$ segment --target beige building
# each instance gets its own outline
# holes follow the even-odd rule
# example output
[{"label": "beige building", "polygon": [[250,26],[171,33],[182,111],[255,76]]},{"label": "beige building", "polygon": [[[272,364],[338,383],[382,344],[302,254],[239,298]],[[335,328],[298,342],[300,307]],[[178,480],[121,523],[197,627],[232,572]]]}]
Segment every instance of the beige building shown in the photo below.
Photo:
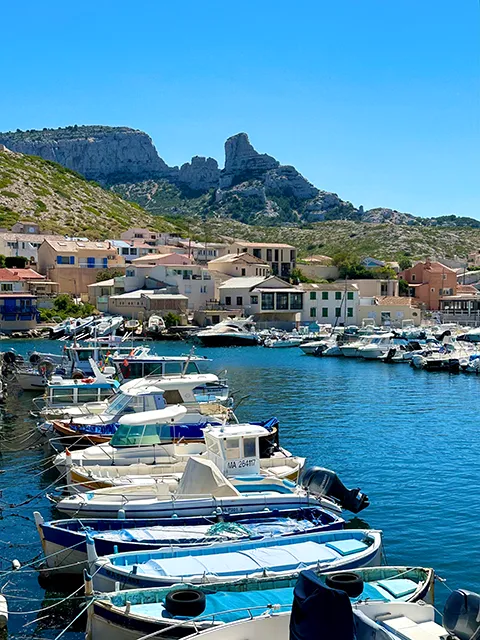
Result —
[{"label": "beige building", "polygon": [[420,325],[423,317],[422,305],[415,298],[392,296],[382,296],[371,298],[361,298],[358,310],[358,324],[361,324],[364,319],[373,319],[376,325],[381,326],[401,327],[404,320],[412,320],[416,327]]},{"label": "beige building", "polygon": [[300,285],[305,292],[302,312],[301,317],[302,324],[308,324],[314,322],[318,324],[328,324],[341,326],[356,325],[358,321],[359,297],[359,291],[357,286],[349,282],[348,284],[337,282],[339,283],[303,283]]},{"label": "beige building", "polygon": [[271,274],[271,267],[260,259],[246,253],[241,254],[228,254],[209,261],[207,266],[210,272],[217,272],[229,277],[256,277],[260,276],[267,277]]},{"label": "beige building", "polygon": [[[24,257],[34,264],[38,264],[38,250],[40,246],[45,240],[54,241],[63,241],[65,236],[28,232],[0,231],[0,254],[9,257]],[[39,225],[32,225],[31,229],[37,229]],[[25,228],[23,224],[16,228]]]},{"label": "beige building", "polygon": [[[399,284],[397,279],[354,279],[352,280],[348,279],[348,284],[355,285],[358,289],[360,298],[368,298],[389,296],[390,297],[397,297],[399,294]],[[338,281],[338,283],[346,281]]]},{"label": "beige building", "polygon": [[255,242],[237,241],[228,246],[227,252],[233,254],[237,254],[247,253],[257,258],[271,267],[271,271],[273,275],[277,275],[282,278],[287,279],[290,277],[292,270],[296,267],[297,251],[292,245],[280,243],[267,243]]},{"label": "beige building", "polygon": [[108,303],[108,312],[115,315],[121,315],[127,318],[143,320],[154,314],[164,316],[170,312],[180,316],[182,324],[187,324],[187,308],[188,298],[184,295],[176,293],[157,293],[151,290],[138,290],[127,293],[110,296]]},{"label": "beige building", "polygon": [[45,275],[49,280],[58,282],[60,292],[73,294],[77,297],[88,293],[88,285],[94,283],[99,272],[109,268],[124,269],[125,261],[111,244],[105,241],[86,241],[61,239],[63,240],[44,240],[38,251],[38,268],[41,274]]},{"label": "beige building", "polygon": [[145,228],[130,228],[124,232],[120,235],[120,239],[128,242],[137,241],[142,241],[147,244],[151,245],[155,245],[159,238],[160,234]]}]

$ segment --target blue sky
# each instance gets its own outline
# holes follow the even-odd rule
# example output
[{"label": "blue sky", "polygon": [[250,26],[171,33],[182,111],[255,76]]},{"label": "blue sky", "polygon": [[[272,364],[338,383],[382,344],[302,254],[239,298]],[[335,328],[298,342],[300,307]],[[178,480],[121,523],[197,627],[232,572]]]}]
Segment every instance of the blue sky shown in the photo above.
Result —
[{"label": "blue sky", "polygon": [[478,0],[253,0],[187,0],[175,3],[162,0],[133,2],[97,0],[25,1],[2,6],[0,69],[0,131],[84,124],[126,125],[147,131],[167,164],[181,164],[195,155],[214,156],[223,165],[223,143],[228,136],[245,130],[258,151],[272,154],[284,164],[292,164],[319,188],[336,192],[342,197],[366,208],[385,206],[425,216],[455,214],[480,218],[479,170],[480,166],[480,10]]}]

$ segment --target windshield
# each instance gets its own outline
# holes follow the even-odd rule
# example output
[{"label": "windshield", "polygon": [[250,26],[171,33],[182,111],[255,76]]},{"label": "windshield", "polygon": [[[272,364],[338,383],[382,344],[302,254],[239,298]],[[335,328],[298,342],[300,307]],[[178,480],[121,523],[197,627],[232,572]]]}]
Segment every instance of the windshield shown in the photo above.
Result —
[{"label": "windshield", "polygon": [[115,396],[109,403],[105,413],[107,413],[111,415],[115,415],[123,411],[128,404],[131,399],[131,397],[122,393]]}]

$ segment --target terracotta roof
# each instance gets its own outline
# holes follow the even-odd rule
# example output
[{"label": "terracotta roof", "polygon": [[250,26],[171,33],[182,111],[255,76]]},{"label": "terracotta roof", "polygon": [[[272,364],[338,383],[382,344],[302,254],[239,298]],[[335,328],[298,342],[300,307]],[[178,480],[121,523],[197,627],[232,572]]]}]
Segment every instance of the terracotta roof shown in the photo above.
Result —
[{"label": "terracotta roof", "polygon": [[380,305],[393,305],[414,306],[418,306],[418,300],[410,297],[404,296],[385,296],[381,297],[376,297],[377,303]]},{"label": "terracotta roof", "polygon": [[0,268],[0,281],[5,282],[17,282],[22,280],[22,278],[15,274],[10,270],[5,268]]},{"label": "terracotta roof", "polygon": [[44,280],[47,278],[34,270],[30,268],[20,269],[22,268],[16,269],[18,268],[6,269],[14,275],[18,275],[20,279],[25,280]]},{"label": "terracotta roof", "polygon": [[458,284],[456,288],[457,294],[470,293],[474,294],[478,294],[479,293],[477,288],[473,285],[469,284]]},{"label": "terracotta roof", "polygon": [[291,245],[282,243],[255,242],[246,242],[242,240],[238,240],[233,243],[241,245],[246,247],[259,248],[280,248],[295,249],[295,247]]}]

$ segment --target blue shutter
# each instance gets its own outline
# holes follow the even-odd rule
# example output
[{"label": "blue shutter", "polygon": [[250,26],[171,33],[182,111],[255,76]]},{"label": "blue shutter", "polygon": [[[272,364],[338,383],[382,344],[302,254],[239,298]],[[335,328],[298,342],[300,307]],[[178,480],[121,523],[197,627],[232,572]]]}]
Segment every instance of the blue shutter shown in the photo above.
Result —
[{"label": "blue shutter", "polygon": [[57,255],[57,264],[62,264],[62,256]]},{"label": "blue shutter", "polygon": [[73,265],[75,262],[75,258],[74,256],[70,256],[69,259],[69,264]]},{"label": "blue shutter", "polygon": [[107,258],[103,258],[103,267],[106,268],[108,267],[108,260]]},{"label": "blue shutter", "polygon": [[95,266],[95,258],[93,257],[88,257],[87,260],[87,264],[88,268],[94,268]]}]

